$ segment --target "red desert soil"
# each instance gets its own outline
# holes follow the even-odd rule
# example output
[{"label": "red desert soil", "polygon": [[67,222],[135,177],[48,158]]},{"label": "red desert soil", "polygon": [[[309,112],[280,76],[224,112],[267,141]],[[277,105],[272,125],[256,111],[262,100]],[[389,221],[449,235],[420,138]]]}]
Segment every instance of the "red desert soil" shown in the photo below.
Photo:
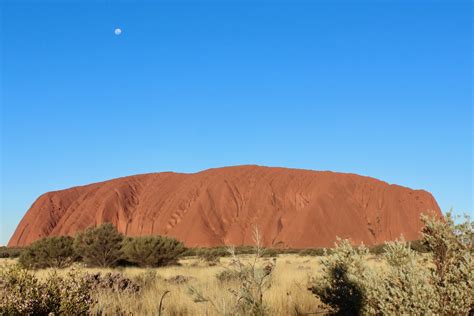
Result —
[{"label": "red desert soil", "polygon": [[130,236],[158,234],[172,236],[181,240],[188,246],[207,246],[252,244],[252,229],[256,224],[263,238],[264,245],[297,248],[332,246],[337,237],[350,238],[356,243],[363,242],[367,245],[379,244],[403,236],[408,240],[418,239],[421,227],[420,214],[428,212],[441,217],[439,206],[430,193],[387,183],[376,179],[352,174],[254,166],[239,166],[205,170],[194,174],[182,174],[169,172],[138,175],[47,193],[37,199],[23,218],[9,242],[9,246],[25,246],[36,240],[47,236],[72,235],[88,227],[111,221],[119,231]]}]

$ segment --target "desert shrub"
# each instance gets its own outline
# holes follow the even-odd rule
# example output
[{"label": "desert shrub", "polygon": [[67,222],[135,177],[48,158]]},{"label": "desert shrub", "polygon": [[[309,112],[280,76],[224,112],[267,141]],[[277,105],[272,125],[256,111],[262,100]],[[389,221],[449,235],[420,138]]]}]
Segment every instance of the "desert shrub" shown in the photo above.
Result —
[{"label": "desert shrub", "polygon": [[253,257],[246,261],[241,260],[237,255],[234,248],[230,247],[228,250],[231,260],[230,266],[225,274],[220,274],[221,279],[230,278],[227,280],[238,280],[238,287],[228,289],[233,296],[234,300],[229,312],[217,304],[216,298],[211,298],[206,296],[199,291],[192,287],[189,287],[191,295],[194,297],[194,301],[198,303],[207,302],[211,304],[218,314],[243,315],[267,315],[269,312],[269,308],[264,300],[264,293],[271,285],[271,277],[275,267],[275,259],[270,263],[264,263],[262,259],[264,250],[261,246],[261,240],[258,232],[255,228],[254,235],[255,244]]},{"label": "desert shrub", "polygon": [[435,268],[431,270],[431,281],[435,286],[435,290],[437,294],[438,302],[435,313],[444,315],[465,314],[474,310],[474,262],[472,253],[474,242],[474,223],[466,216],[465,221],[456,225],[453,218],[449,212],[444,220],[438,220],[424,216],[422,218],[425,226],[422,232],[424,243],[430,251]]},{"label": "desert shrub", "polygon": [[376,282],[371,283],[367,282],[365,290],[369,301],[365,307],[366,311],[372,314],[395,315],[420,315],[433,314],[435,307],[437,298],[435,294],[433,285],[430,281],[430,275],[428,269],[422,269],[419,255],[403,240],[387,243],[385,249],[383,256],[388,265],[388,271],[383,272],[379,271],[375,276]]},{"label": "desert shrub", "polygon": [[[206,259],[211,259],[210,262],[214,258],[229,257],[230,255],[227,247],[212,247],[208,248],[188,248],[183,254],[183,256],[196,256],[205,261],[209,261]],[[264,256],[272,257],[276,256],[280,254],[295,254],[300,252],[300,249],[284,248],[262,248],[264,251]],[[234,247],[235,255],[253,255],[255,250],[253,246],[247,246],[242,246]]]},{"label": "desert shrub", "polygon": [[181,242],[173,238],[158,236],[148,236],[146,237],[141,237],[127,238],[124,243],[123,249],[124,255],[126,259],[143,267],[158,267],[177,263],[178,258],[182,255],[185,250],[184,244]]},{"label": "desert shrub", "polygon": [[278,253],[279,254],[298,254],[304,249],[290,248],[274,248]]},{"label": "desert shrub", "polygon": [[244,269],[243,274],[240,270],[230,269],[226,269],[216,274],[216,279],[220,282],[225,283],[232,282],[241,281],[241,277],[251,272],[248,266],[243,268]]},{"label": "desert shrub", "polygon": [[123,235],[119,233],[113,225],[109,223],[105,223],[95,228],[89,228],[77,235],[74,241],[74,249],[82,258],[85,263],[92,266],[108,267],[115,266],[122,256],[122,247]]},{"label": "desert shrub", "polygon": [[227,270],[227,269],[216,274],[216,279],[221,282],[225,283],[226,282],[231,282],[236,281],[240,279],[240,274],[237,272],[231,270]]},{"label": "desert shrub", "polygon": [[0,249],[0,258],[15,258],[19,257],[22,251],[22,248],[10,247],[1,246]]},{"label": "desert shrub", "polygon": [[182,255],[184,257],[190,257],[197,256],[197,252],[199,248],[194,248],[190,247],[192,248],[186,248]]},{"label": "desert shrub", "polygon": [[375,255],[380,255],[384,254],[386,249],[386,245],[384,244],[379,245],[371,246],[369,249],[369,253]]},{"label": "desert shrub", "polygon": [[275,249],[267,248],[268,249],[264,249],[264,251],[262,253],[262,257],[269,257],[274,258],[278,256],[279,252]]},{"label": "desert shrub", "polygon": [[[409,244],[410,248],[416,252],[421,253],[426,253],[430,252],[426,244],[421,240],[414,240],[409,242]],[[381,245],[376,245],[369,248],[369,252],[372,254],[377,255],[381,255],[385,253],[386,251],[386,244],[379,244]]]},{"label": "desert shrub", "polygon": [[321,259],[322,271],[322,277],[316,280],[314,285],[310,289],[316,296],[334,312],[341,315],[357,315],[361,314],[366,299],[364,291],[364,283],[360,276],[366,275],[366,269],[365,258],[368,253],[368,249],[364,247],[353,247],[348,240],[338,240],[336,245],[331,254]]},{"label": "desert shrub", "polygon": [[[230,255],[228,247],[213,247],[209,248],[188,248],[183,254],[183,256],[197,256],[201,258],[210,257],[229,257]],[[284,248],[265,248],[261,247],[265,254],[263,256],[268,255],[266,256],[272,257],[276,256],[280,254],[295,254],[300,252],[300,249]],[[238,246],[234,247],[234,253],[237,255],[253,255],[256,247],[247,245],[245,246]]]},{"label": "desert shrub", "polygon": [[299,255],[302,256],[323,256],[325,253],[325,249],[323,248],[306,248],[308,249],[303,249],[298,252]]},{"label": "desert shrub", "polygon": [[44,283],[48,291],[51,291],[51,287],[58,294],[60,302],[59,311],[53,314],[64,315],[88,315],[90,310],[95,302],[92,296],[93,289],[87,279],[85,279],[80,271],[72,269],[68,273],[66,277],[60,277],[54,274],[51,275]]},{"label": "desert shrub", "polygon": [[132,294],[140,292],[140,287],[138,283],[124,276],[120,273],[107,272],[103,275],[100,273],[87,273],[84,275],[84,279],[90,286],[94,291],[101,290],[106,290],[117,293],[125,293]]},{"label": "desert shrub", "polygon": [[140,286],[140,288],[148,289],[152,287],[158,279],[162,278],[157,274],[155,270],[151,269],[147,269],[146,271],[135,276],[134,281],[136,283]]},{"label": "desert shrub", "polygon": [[75,255],[73,247],[73,238],[66,236],[61,236],[57,237],[47,237],[34,242],[23,250],[19,258],[19,262],[23,267],[30,268],[45,268],[50,267],[59,268],[63,268],[69,265],[74,261]]},{"label": "desert shrub", "polygon": [[469,220],[456,226],[449,213],[444,220],[422,217],[425,224],[422,241],[431,252],[423,255],[412,249],[411,243],[402,240],[386,243],[383,256],[387,264],[386,270],[367,265],[365,259],[368,250],[360,247],[355,248],[347,241],[340,241],[330,256],[322,259],[323,271],[322,275],[310,289],[333,313],[340,314],[422,315],[426,314],[445,315],[466,315],[473,311],[474,268],[472,255],[473,239],[473,225]]},{"label": "desert shrub", "polygon": [[[240,246],[233,248],[233,253],[236,255],[248,254],[249,255],[255,255],[256,250],[256,246],[254,245],[247,245],[245,246]],[[227,256],[233,256],[232,252],[229,251],[229,248],[225,247],[223,249],[227,254]],[[263,251],[264,249],[262,245],[260,245],[260,250]]]},{"label": "desert shrub", "polygon": [[0,315],[87,315],[94,302],[91,297],[91,290],[89,284],[81,277],[79,273],[73,270],[65,277],[60,277],[54,273],[49,275],[44,282],[39,281],[33,274],[22,268],[18,265],[3,266],[0,270]]},{"label": "desert shrub", "polygon": [[[411,249],[419,253],[427,253],[430,251],[429,250],[426,244],[421,240],[414,240],[409,242],[409,245]],[[372,246],[368,249],[370,253],[376,255],[381,255],[385,253],[386,249],[386,244],[381,244],[379,245]]]},{"label": "desert shrub", "polygon": [[200,260],[205,262],[209,264],[211,266],[215,265],[220,262],[220,259],[222,256],[219,249],[209,249],[209,250],[198,252],[198,256]]},{"label": "desert shrub", "polygon": [[412,240],[414,241],[410,241],[410,248],[416,252],[421,253],[429,253],[430,251],[429,247],[425,244],[423,240]]},{"label": "desert shrub", "polygon": [[213,258],[228,257],[229,255],[227,248],[223,247],[215,247],[211,248],[200,248],[196,249],[196,255],[200,258],[207,260],[204,258]]},{"label": "desert shrub", "polygon": [[[34,277],[34,275],[16,265],[14,265],[7,267],[3,267],[0,271],[0,315],[29,315],[33,314],[42,315],[47,315],[49,311],[42,296],[43,288],[38,279]],[[56,308],[54,305],[52,308]]]}]

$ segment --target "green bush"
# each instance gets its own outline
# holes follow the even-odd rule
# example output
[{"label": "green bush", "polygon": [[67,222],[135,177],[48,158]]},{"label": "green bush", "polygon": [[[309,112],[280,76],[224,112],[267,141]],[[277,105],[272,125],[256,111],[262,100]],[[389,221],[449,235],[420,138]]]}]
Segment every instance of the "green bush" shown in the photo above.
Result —
[{"label": "green bush", "polygon": [[85,263],[92,266],[107,267],[111,267],[115,266],[122,256],[122,249],[123,235],[119,233],[113,225],[109,223],[105,223],[95,228],[89,228],[77,235],[74,241],[74,249],[78,255],[80,255]]},{"label": "green bush", "polygon": [[279,252],[275,249],[270,248],[266,248],[266,250],[265,248],[262,254],[262,257],[267,257],[267,258],[269,257],[274,258],[278,256]]},{"label": "green bush", "polygon": [[0,258],[15,258],[19,257],[22,251],[22,248],[9,247],[1,246],[0,249]]},{"label": "green bush", "polygon": [[363,282],[362,284],[357,276],[365,274],[365,258],[368,253],[368,249],[363,247],[352,247],[348,240],[339,240],[331,255],[321,259],[322,269],[322,275],[310,289],[317,297],[333,311],[341,315],[359,315],[362,311],[365,299]]},{"label": "green bush", "polygon": [[[252,257],[255,253],[255,246],[252,246],[248,245],[246,246],[240,246],[235,248],[235,254],[239,255],[243,254],[252,255]],[[227,247],[222,248],[226,251],[228,256],[232,256],[229,252]],[[262,249],[264,249],[263,247]]]},{"label": "green bush", "polygon": [[279,254],[298,254],[305,249],[289,248],[274,248],[278,253]]},{"label": "green bush", "polygon": [[228,249],[225,247],[210,247],[208,248],[192,248],[186,249],[186,250],[183,254],[183,256],[196,256],[200,259],[206,262],[218,262],[220,257],[227,257],[230,255]]},{"label": "green bush", "polygon": [[58,268],[63,268],[71,264],[74,260],[73,238],[66,236],[61,236],[57,237],[47,237],[34,242],[20,253],[19,262],[23,267],[30,268],[45,268],[49,267]]},{"label": "green bush", "polygon": [[298,252],[299,255],[302,256],[323,256],[325,253],[325,249],[323,248],[306,248],[308,249],[303,249]]},{"label": "green bush", "polygon": [[143,267],[159,267],[177,263],[179,256],[182,255],[185,250],[183,243],[173,238],[158,236],[148,236],[142,237],[127,238],[124,243],[123,249],[124,255],[126,259]]},{"label": "green bush", "polygon": [[56,274],[50,274],[44,282],[39,281],[33,274],[22,268],[18,265],[3,266],[0,270],[0,315],[88,315],[93,303],[91,296],[91,289],[89,285],[77,272],[73,270],[65,277],[60,277]]},{"label": "green bush", "polygon": [[426,255],[413,250],[413,245],[402,240],[387,243],[384,248],[383,258],[387,264],[386,269],[367,264],[368,250],[362,247],[354,247],[347,241],[340,241],[330,256],[322,259],[322,275],[310,289],[329,308],[328,312],[339,314],[402,315],[466,315],[473,311],[474,265],[472,250],[474,242],[474,231],[472,222],[468,219],[457,226],[449,213],[443,221],[425,217],[421,217],[425,224],[422,242],[430,252]]},{"label": "green bush", "polygon": [[[220,246],[222,247],[200,248],[188,248],[183,254],[183,256],[197,256],[205,261],[209,258],[229,257],[230,255],[228,247]],[[299,252],[299,249],[290,249],[268,248],[262,248],[265,254],[263,255],[266,256],[273,257],[279,254],[294,254]],[[235,250],[235,254],[240,255],[250,255],[254,254],[254,246],[239,246],[234,248]]]}]

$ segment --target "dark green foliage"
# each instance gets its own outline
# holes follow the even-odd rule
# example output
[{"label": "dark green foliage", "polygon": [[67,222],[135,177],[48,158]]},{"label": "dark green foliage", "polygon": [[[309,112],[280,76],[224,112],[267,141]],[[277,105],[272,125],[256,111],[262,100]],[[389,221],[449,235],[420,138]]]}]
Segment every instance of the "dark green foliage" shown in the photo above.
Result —
[{"label": "dark green foliage", "polygon": [[147,236],[143,237],[126,238],[123,249],[124,255],[126,259],[143,267],[155,267],[164,266],[177,263],[179,256],[182,255],[185,250],[183,243],[175,239],[161,236]]},{"label": "dark green foliage", "polygon": [[297,253],[301,256],[323,256],[325,253],[325,249],[323,248],[309,248],[301,250]]},{"label": "dark green foliage", "polygon": [[85,263],[91,266],[107,267],[111,267],[115,266],[122,256],[122,249],[123,235],[119,233],[113,225],[109,223],[105,223],[95,228],[89,228],[77,235],[74,241],[74,248],[77,254],[80,255]]},{"label": "dark green foliage", "polygon": [[57,237],[49,237],[38,240],[23,250],[19,258],[19,262],[23,267],[30,268],[45,268],[49,267],[58,268],[63,268],[69,265],[74,261],[73,238],[66,236],[61,236]]},{"label": "dark green foliage", "polygon": [[[240,246],[235,248],[235,254],[239,255],[241,254],[254,255],[255,253],[255,246]],[[229,248],[224,248],[227,249]],[[262,249],[264,249],[263,247]]]},{"label": "dark green foliage", "polygon": [[357,283],[349,279],[347,266],[341,263],[334,266],[332,268],[329,272],[331,273],[332,285],[331,287],[312,287],[311,291],[320,298],[323,303],[329,306],[334,310],[336,315],[360,315],[364,301],[364,296],[362,287]]},{"label": "dark green foliage", "polygon": [[347,240],[341,240],[339,238],[337,243],[331,254],[322,258],[320,262],[322,267],[322,276],[316,280],[316,283],[308,289],[317,296],[323,303],[329,307],[331,313],[339,315],[357,315],[362,314],[361,312],[366,302],[366,292],[362,282],[358,278],[366,275],[365,264],[365,259],[368,253],[368,249],[362,246],[356,247],[352,247],[351,243]]},{"label": "dark green foliage", "polygon": [[288,248],[274,248],[278,253],[279,254],[298,254],[304,249]]},{"label": "dark green foliage", "polygon": [[410,248],[415,251],[419,253],[426,253],[430,252],[429,246],[422,240],[415,240],[410,242]]},{"label": "dark green foliage", "polygon": [[0,258],[15,258],[19,257],[21,253],[23,248],[17,248],[1,246],[0,249]]},{"label": "dark green foliage", "polygon": [[273,258],[278,256],[279,252],[275,249],[267,248],[268,249],[264,249],[262,253],[262,257],[271,257]]},{"label": "dark green foliage", "polygon": [[[186,250],[183,254],[183,256],[196,256],[201,258],[205,261],[205,258],[219,257],[226,257],[230,256],[228,249],[229,248],[223,247],[213,247],[211,248],[190,248]],[[244,253],[246,249],[246,247],[239,247],[235,250],[240,254]]]}]

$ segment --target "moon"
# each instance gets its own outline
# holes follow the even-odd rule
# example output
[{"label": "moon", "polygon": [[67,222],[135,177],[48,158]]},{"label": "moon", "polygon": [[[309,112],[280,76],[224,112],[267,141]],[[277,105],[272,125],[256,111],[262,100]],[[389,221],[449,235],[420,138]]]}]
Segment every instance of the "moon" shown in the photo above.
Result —
[{"label": "moon", "polygon": [[114,33],[114,34],[118,36],[121,35],[122,31],[120,28],[115,28]]}]

